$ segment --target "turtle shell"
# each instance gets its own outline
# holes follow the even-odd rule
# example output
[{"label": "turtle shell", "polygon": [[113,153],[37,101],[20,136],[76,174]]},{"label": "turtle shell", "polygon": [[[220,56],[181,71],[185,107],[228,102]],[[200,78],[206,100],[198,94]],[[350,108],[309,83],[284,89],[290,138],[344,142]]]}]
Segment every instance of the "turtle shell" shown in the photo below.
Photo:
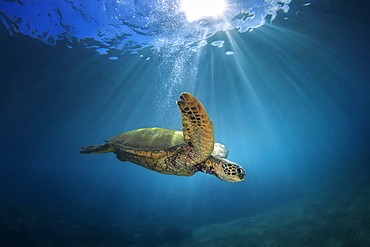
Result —
[{"label": "turtle shell", "polygon": [[159,157],[160,156],[167,154],[178,147],[184,145],[183,136],[183,132],[169,129],[157,128],[148,128],[144,129],[139,129],[123,133],[109,139],[106,142],[113,145],[115,148],[117,150],[138,154],[145,156],[153,156],[153,153],[157,153]]}]

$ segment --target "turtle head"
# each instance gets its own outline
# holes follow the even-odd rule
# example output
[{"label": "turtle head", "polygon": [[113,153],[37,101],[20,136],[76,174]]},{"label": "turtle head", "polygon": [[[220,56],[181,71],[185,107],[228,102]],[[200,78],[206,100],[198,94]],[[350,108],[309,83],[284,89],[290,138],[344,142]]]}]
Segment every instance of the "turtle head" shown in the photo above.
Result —
[{"label": "turtle head", "polygon": [[220,165],[220,169],[217,170],[215,175],[222,180],[230,182],[241,182],[245,180],[246,174],[243,168],[237,164],[230,161],[226,159],[218,158]]},{"label": "turtle head", "polygon": [[245,180],[246,174],[243,168],[237,164],[230,161],[226,159],[210,156],[207,160],[202,163],[201,164],[200,171],[210,174],[214,175],[220,179],[225,181],[232,182],[241,182]]}]

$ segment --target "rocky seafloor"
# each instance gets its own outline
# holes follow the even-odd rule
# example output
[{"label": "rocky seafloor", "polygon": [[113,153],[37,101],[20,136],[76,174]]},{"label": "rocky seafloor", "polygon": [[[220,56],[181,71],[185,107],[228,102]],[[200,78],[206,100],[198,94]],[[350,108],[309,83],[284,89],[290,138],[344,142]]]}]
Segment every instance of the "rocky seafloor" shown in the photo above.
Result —
[{"label": "rocky seafloor", "polygon": [[232,247],[237,246],[260,247],[264,246],[269,247],[325,246],[332,247],[370,246],[370,186],[366,186],[367,178],[358,183],[334,184],[314,188],[310,193],[300,199],[273,208],[255,215],[217,224],[197,226],[162,225],[153,221],[141,227],[125,227],[117,224],[103,223],[92,221],[87,222],[55,219],[38,215],[32,212],[25,206],[14,202],[3,204],[0,209],[0,245],[6,247],[34,246],[41,247],[77,246],[82,247],[101,247],[105,246],[120,247],[142,247],[146,246],[179,247]]}]

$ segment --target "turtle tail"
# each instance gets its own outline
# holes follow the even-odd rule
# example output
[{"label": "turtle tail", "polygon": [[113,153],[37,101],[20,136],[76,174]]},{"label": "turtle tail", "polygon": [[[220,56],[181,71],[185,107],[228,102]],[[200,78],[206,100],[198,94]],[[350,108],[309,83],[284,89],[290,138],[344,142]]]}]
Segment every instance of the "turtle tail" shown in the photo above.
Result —
[{"label": "turtle tail", "polygon": [[110,144],[106,143],[104,144],[96,145],[92,145],[86,146],[81,148],[78,152],[83,154],[98,153],[108,153],[113,151],[113,147]]}]

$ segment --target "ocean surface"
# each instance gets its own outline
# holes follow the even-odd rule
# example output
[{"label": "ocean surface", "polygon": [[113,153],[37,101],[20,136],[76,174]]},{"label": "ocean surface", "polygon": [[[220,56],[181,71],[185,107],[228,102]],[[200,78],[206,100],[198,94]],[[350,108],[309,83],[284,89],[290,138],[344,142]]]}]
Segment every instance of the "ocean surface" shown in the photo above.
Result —
[{"label": "ocean surface", "polygon": [[[9,247],[127,247],[234,247],[238,246],[265,247],[365,247],[370,245],[370,58],[369,5],[367,1],[350,2],[342,0],[227,1],[224,11],[212,16],[208,12],[200,13],[189,10],[178,0],[95,0],[55,0],[51,1],[0,0],[0,246]],[[223,181],[214,176],[199,172],[190,177],[160,174],[131,163],[118,161],[113,153],[88,155],[77,153],[82,146],[99,144],[118,134],[140,128],[158,127],[181,130],[181,116],[176,103],[182,92],[189,92],[202,102],[214,126],[215,141],[226,145],[229,151],[228,159],[242,166],[246,173],[246,180],[237,184]],[[210,5],[195,8],[209,10],[218,1],[205,1]]]}]

